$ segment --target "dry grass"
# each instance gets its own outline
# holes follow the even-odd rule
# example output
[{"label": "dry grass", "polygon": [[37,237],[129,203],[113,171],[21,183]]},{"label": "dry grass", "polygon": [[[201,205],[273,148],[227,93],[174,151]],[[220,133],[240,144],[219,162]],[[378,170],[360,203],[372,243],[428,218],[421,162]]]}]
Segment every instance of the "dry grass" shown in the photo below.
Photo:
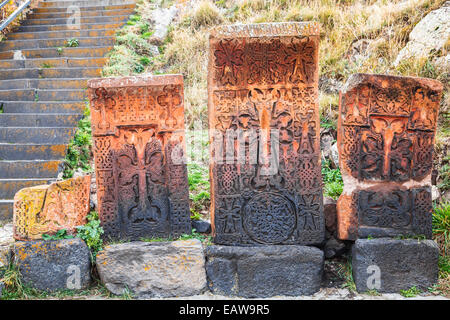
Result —
[{"label": "dry grass", "polygon": [[[206,98],[207,94],[206,90],[207,40],[210,27],[218,24],[271,22],[282,21],[306,21],[315,20],[321,22],[320,65],[320,75],[344,82],[351,74],[359,72],[380,73],[438,78],[444,82],[448,81],[448,74],[436,72],[431,62],[433,58],[407,61],[394,68],[392,64],[401,48],[405,46],[410,31],[426,14],[442,5],[446,0],[366,1],[349,0],[345,1],[329,0],[310,1],[306,0],[252,0],[214,1],[202,0],[184,14],[172,31],[170,37],[171,41],[167,44],[163,58],[160,62],[155,64],[153,70],[163,69],[172,72],[181,72],[186,78],[187,123],[191,125],[194,120],[200,119],[205,123]],[[337,111],[337,96],[325,95],[321,100],[321,109],[324,117],[335,122]],[[363,60],[351,61],[352,44],[359,39],[370,39],[367,56]],[[440,52],[441,56],[447,52]]]},{"label": "dry grass", "polygon": [[[22,13],[17,16],[8,26],[7,28],[3,29],[0,33],[0,41],[6,39],[7,34],[12,31],[15,27],[19,26],[21,21],[25,18],[28,12],[33,8],[37,7],[37,6],[41,0],[32,0],[30,6],[22,11]],[[12,0],[2,8],[0,10],[0,22],[1,22],[8,17],[18,8],[17,1]]]}]

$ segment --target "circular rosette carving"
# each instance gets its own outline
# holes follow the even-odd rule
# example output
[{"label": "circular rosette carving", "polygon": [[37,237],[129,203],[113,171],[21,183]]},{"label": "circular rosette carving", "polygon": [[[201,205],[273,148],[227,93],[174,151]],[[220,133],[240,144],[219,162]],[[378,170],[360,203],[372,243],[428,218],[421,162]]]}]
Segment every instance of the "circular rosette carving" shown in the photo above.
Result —
[{"label": "circular rosette carving", "polygon": [[250,199],[243,209],[243,224],[244,228],[251,238],[257,242],[267,244],[274,244],[281,243],[289,238],[293,232],[296,226],[296,216],[294,207],[288,199],[281,195],[270,193],[261,193]]}]

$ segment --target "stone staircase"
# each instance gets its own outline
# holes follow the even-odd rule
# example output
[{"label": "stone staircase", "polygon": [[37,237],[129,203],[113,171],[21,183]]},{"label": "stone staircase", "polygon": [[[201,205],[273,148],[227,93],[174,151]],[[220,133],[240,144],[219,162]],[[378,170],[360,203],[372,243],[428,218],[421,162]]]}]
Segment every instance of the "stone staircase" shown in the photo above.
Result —
[{"label": "stone staircase", "polygon": [[[87,94],[86,90],[88,78],[100,77],[102,68],[106,61],[105,54],[113,47],[115,31],[123,25],[134,11],[136,1],[128,0],[102,0],[60,1],[42,1],[19,27],[7,36],[7,40],[0,43],[0,217],[0,221],[10,221],[12,217],[13,197],[19,189],[48,183],[55,180],[65,155],[67,144],[73,136],[86,105]],[[78,6],[80,10],[80,29],[70,29],[66,21],[74,14],[68,6]],[[75,47],[66,47],[68,39],[77,39],[79,45]]]}]

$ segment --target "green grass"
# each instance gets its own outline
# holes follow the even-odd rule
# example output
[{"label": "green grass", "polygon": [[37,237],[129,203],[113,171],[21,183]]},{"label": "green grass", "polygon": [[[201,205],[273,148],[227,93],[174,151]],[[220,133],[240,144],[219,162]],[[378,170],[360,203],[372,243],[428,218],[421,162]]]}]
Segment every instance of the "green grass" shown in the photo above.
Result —
[{"label": "green grass", "polygon": [[438,244],[440,249],[439,266],[439,281],[435,289],[440,293],[447,296],[450,296],[450,255],[449,257],[450,249],[450,201],[445,201],[438,204],[434,204],[433,209],[432,221],[433,223],[433,238]]},{"label": "green grass", "polygon": [[201,213],[208,211],[210,204],[210,189],[209,174],[209,170],[206,166],[195,164],[187,164],[188,173],[189,195],[190,201],[191,217],[198,220],[202,217]]},{"label": "green grass", "polygon": [[400,294],[405,297],[409,298],[414,297],[420,294],[422,291],[414,286],[413,285],[410,289],[404,290],[400,290]]},{"label": "green grass", "polygon": [[104,234],[104,230],[100,225],[100,220],[97,211],[91,211],[87,218],[88,222],[85,225],[77,227],[77,237],[78,237],[85,241],[91,252],[91,257],[94,262],[97,254],[103,247],[103,242],[102,235]]},{"label": "green grass", "polygon": [[322,161],[322,175],[324,186],[324,195],[332,198],[336,200],[341,194],[343,190],[343,182],[341,173],[339,169],[335,169],[331,168],[331,164],[330,160]]},{"label": "green grass", "polygon": [[450,190],[450,155],[443,157],[441,165],[438,169],[439,173],[440,181],[438,185],[439,190],[443,192]]},{"label": "green grass", "polygon": [[64,162],[63,178],[66,179],[71,178],[76,170],[80,168],[85,172],[92,172],[92,168],[91,164],[92,160],[91,155],[92,142],[92,138],[90,118],[90,111],[87,106],[83,118],[79,121],[78,128],[73,139],[70,141]]},{"label": "green grass", "polygon": [[337,272],[340,278],[344,280],[344,283],[342,284],[342,288],[345,288],[352,292],[356,292],[356,285],[353,278],[352,269],[352,264],[351,257],[348,257],[346,263],[341,263],[339,268],[338,268]]},{"label": "green grass", "polygon": [[70,38],[72,39],[68,39],[65,46],[68,47],[79,47],[79,40],[75,38]]},{"label": "green grass", "polygon": [[144,242],[163,242],[172,241],[185,240],[196,239],[207,245],[211,244],[212,242],[212,237],[208,235],[204,235],[199,233],[194,229],[192,229],[192,233],[190,234],[184,234],[177,238],[168,237],[166,238],[162,237],[146,238],[141,238],[140,240]]},{"label": "green grass", "polygon": [[60,229],[53,235],[43,234],[42,237],[43,240],[54,240],[71,239],[75,236],[68,234],[66,229]]},{"label": "green grass", "polygon": [[448,256],[450,252],[449,253],[450,245],[450,202],[446,201],[439,204],[435,204],[434,206],[432,218],[433,227],[433,231],[434,237],[440,246],[442,256]]}]

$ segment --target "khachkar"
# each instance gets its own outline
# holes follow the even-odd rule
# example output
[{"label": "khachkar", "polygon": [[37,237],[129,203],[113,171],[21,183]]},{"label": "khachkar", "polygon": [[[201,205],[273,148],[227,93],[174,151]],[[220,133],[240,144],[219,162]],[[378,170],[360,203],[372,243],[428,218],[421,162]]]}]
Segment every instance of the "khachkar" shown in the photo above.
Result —
[{"label": "khachkar", "polygon": [[36,186],[19,190],[14,197],[14,211],[13,220],[14,238],[17,240],[37,240],[42,239],[43,234],[51,235],[64,228],[69,234],[76,234],[76,227],[83,225],[87,222],[86,218],[89,212],[90,206],[90,189],[91,179],[90,174],[82,177],[78,177],[53,183],[49,185]]},{"label": "khachkar", "polygon": [[431,177],[433,154],[433,148],[442,84],[432,79],[363,74],[357,74],[350,77],[341,94],[338,133],[339,162],[344,182],[344,190],[338,202],[338,235],[340,239],[354,240],[358,238],[377,237],[394,237],[400,235],[423,235],[431,239],[432,227]]},{"label": "khachkar", "polygon": [[211,193],[214,242],[218,244],[235,245],[270,244],[317,244],[324,240],[324,219],[323,214],[319,135],[320,126],[318,110],[318,56],[319,28],[317,23],[270,23],[266,24],[220,26],[214,29],[210,36],[208,79],[208,98],[211,147]]},{"label": "khachkar", "polygon": [[91,110],[99,215],[106,237],[136,240],[145,237],[176,237],[182,234],[191,232],[187,176],[187,171],[184,156],[185,148],[184,127],[183,80],[181,75],[151,76],[96,79],[88,81]]}]

